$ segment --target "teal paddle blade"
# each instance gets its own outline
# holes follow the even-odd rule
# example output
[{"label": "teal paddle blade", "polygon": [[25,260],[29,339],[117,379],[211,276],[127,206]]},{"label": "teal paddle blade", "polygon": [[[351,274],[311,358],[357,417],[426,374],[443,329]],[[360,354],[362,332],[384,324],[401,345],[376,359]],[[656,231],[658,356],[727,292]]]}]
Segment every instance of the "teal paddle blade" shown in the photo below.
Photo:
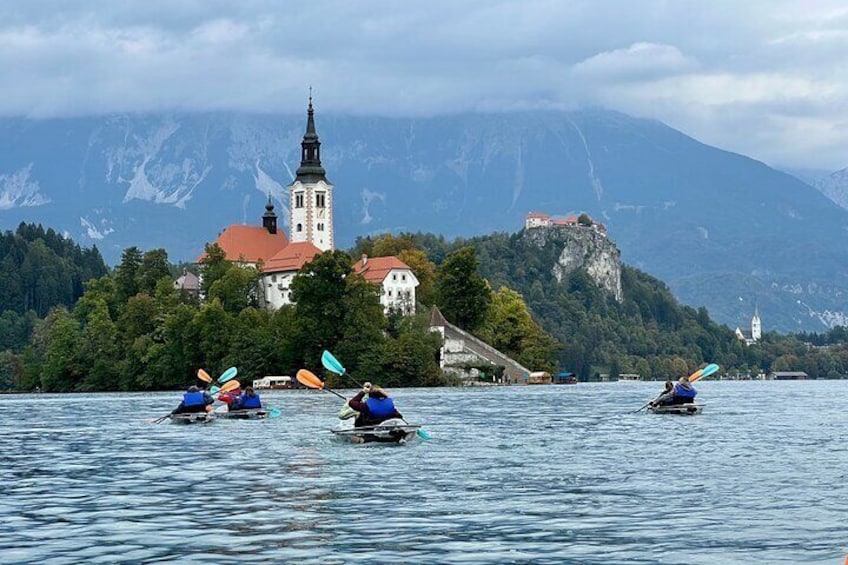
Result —
[{"label": "teal paddle blade", "polygon": [[711,375],[718,371],[719,367],[717,364],[710,364],[706,366],[702,372],[701,376],[704,377]]},{"label": "teal paddle blade", "polygon": [[218,379],[218,384],[222,384],[236,377],[238,372],[236,367],[231,367],[225,371]]},{"label": "teal paddle blade", "polygon": [[208,390],[209,394],[213,394],[217,393],[220,389],[220,387],[214,385]]},{"label": "teal paddle blade", "polygon": [[417,431],[417,435],[422,439],[427,441],[433,439],[431,435],[428,432],[421,428],[420,427]]},{"label": "teal paddle blade", "polygon": [[281,417],[282,413],[281,410],[275,407],[269,407],[269,418],[274,419]]},{"label": "teal paddle blade", "polygon": [[329,351],[325,350],[322,354],[321,360],[324,367],[328,370],[339,375],[345,374],[345,368],[341,364]]}]

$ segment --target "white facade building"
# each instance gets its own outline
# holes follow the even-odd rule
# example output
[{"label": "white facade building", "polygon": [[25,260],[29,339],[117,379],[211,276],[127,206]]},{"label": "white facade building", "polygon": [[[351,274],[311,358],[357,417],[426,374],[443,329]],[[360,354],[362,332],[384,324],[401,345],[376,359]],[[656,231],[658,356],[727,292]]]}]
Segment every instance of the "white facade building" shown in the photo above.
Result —
[{"label": "white facade building", "polygon": [[354,265],[354,271],[370,282],[380,285],[381,289],[380,300],[385,312],[396,310],[406,315],[415,313],[416,299],[415,291],[419,283],[409,266],[395,256],[370,258],[365,255]]}]

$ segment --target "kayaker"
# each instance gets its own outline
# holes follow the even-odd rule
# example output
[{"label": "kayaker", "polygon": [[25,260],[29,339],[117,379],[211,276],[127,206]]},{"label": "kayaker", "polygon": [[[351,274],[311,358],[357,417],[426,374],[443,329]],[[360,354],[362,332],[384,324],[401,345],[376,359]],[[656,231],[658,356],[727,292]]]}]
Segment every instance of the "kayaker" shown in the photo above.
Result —
[{"label": "kayaker", "polygon": [[237,410],[258,409],[262,407],[259,394],[255,392],[254,388],[251,386],[247,386],[243,394],[235,398],[233,402],[229,406],[229,411]]},{"label": "kayaker", "polygon": [[192,413],[207,412],[206,407],[214,403],[214,399],[204,390],[200,390],[197,386],[191,386],[184,394],[183,399],[177,408],[172,411],[172,414],[187,413]]},{"label": "kayaker", "polygon": [[654,400],[650,402],[650,406],[654,407],[662,405],[667,405],[672,403],[673,395],[674,382],[670,379],[666,381],[664,391]]},{"label": "kayaker", "polygon": [[377,425],[387,420],[394,419],[403,419],[402,415],[395,407],[392,399],[385,390],[376,385],[365,382],[361,391],[346,403],[351,409],[359,413],[354,422],[354,427],[370,426]]},{"label": "kayaker", "polygon": [[219,393],[218,400],[224,402],[228,407],[228,411],[235,410],[237,409],[235,405],[242,393],[241,389],[237,388],[230,391],[226,392]]},{"label": "kayaker", "polygon": [[688,376],[682,376],[674,386],[672,392],[672,404],[676,405],[693,403],[697,392],[690,382]]},{"label": "kayaker", "polygon": [[[350,407],[349,400],[347,400],[339,412],[337,417],[341,420],[347,420],[353,418],[359,418],[361,413],[357,411]],[[359,401],[364,403],[367,402],[368,396],[366,393]]]}]

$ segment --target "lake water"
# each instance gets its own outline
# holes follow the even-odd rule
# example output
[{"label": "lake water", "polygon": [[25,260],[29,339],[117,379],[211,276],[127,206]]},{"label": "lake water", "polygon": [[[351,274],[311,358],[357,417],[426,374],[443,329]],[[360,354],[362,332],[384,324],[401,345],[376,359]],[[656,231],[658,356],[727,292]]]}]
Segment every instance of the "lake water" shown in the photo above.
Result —
[{"label": "lake water", "polygon": [[664,563],[687,564],[842,563],[848,550],[848,382],[753,382],[700,382],[698,400],[707,404],[700,417],[663,416],[632,412],[660,391],[661,383],[606,383],[565,386],[394,390],[396,402],[409,421],[423,422],[434,439],[400,446],[337,444],[329,433],[340,401],[330,394],[311,391],[276,391],[263,394],[265,402],[282,408],[283,418],[263,421],[221,421],[196,426],[152,425],[148,420],[168,412],[179,401],[178,393],[0,396],[0,483],[0,562],[5,563],[465,563]]}]

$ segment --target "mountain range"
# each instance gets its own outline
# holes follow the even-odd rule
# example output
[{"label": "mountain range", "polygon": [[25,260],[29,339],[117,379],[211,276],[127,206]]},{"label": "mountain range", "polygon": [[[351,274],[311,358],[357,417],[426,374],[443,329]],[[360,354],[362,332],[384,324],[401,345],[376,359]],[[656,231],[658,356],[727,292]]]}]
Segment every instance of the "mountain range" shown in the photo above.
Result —
[{"label": "mountain range", "polygon": [[[802,180],[750,158],[708,146],[659,122],[603,110],[464,114],[427,118],[395,118],[322,115],[319,106],[315,117],[328,179],[335,185],[334,202],[336,246],[349,247],[358,236],[388,231],[426,231],[450,237],[520,231],[528,211],[564,216],[584,212],[603,224],[620,249],[622,261],[664,280],[682,303],[707,307],[713,319],[729,325],[747,327],[756,307],[767,331],[821,331],[833,325],[848,325],[848,245],[848,211]],[[0,228],[11,229],[23,220],[40,222],[87,244],[95,244],[112,265],[126,246],[164,247],[172,260],[192,260],[230,223],[259,224],[269,193],[284,225],[288,220],[286,187],[299,163],[306,115],[289,116],[222,113],[131,115],[39,120],[0,118]]]}]

